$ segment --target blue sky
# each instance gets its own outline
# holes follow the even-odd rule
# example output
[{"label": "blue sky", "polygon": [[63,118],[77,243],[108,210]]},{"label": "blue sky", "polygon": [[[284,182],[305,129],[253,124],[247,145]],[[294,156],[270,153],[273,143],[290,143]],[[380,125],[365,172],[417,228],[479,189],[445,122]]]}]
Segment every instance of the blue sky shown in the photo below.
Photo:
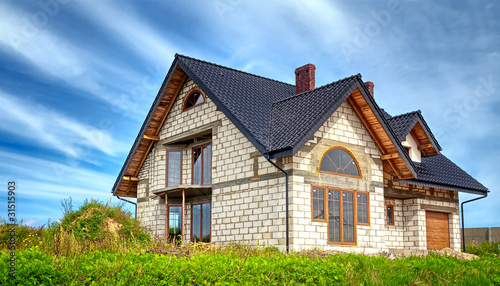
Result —
[{"label": "blue sky", "polygon": [[[0,197],[0,218],[7,215],[7,181],[17,181],[17,217],[34,226],[61,218],[61,200],[72,197],[74,206],[79,206],[86,197],[106,201],[111,199],[110,190],[175,54],[179,53],[294,84],[294,69],[309,62],[316,65],[316,85],[320,86],[353,74],[361,73],[364,80],[375,82],[375,97],[379,105],[393,115],[420,109],[443,148],[443,153],[491,190],[489,198],[466,205],[466,227],[500,226],[500,175],[498,169],[500,158],[500,47],[500,5],[495,1],[348,1],[253,1],[231,0],[199,1],[95,1],[59,0],[19,1],[1,0],[0,8],[0,178],[5,190]],[[461,194],[461,200],[476,197]]]}]

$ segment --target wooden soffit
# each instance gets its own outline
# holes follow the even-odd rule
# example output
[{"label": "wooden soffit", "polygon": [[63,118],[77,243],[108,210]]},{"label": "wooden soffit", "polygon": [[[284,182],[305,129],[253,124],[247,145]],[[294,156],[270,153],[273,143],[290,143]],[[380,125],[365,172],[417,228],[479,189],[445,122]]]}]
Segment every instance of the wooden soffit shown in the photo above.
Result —
[{"label": "wooden soffit", "polygon": [[348,97],[348,101],[355,111],[378,146],[382,153],[381,160],[382,158],[384,171],[397,179],[405,179],[414,178],[413,174],[403,157],[404,156],[393,141],[384,126],[380,121],[372,108],[358,88]]},{"label": "wooden soffit", "polygon": [[[141,168],[155,141],[159,141],[159,133],[162,126],[187,76],[185,72],[177,65],[164,89],[157,105],[150,117],[149,121],[145,127],[141,132],[144,131],[137,140],[140,140],[136,149],[132,156],[126,169],[123,174],[124,178],[137,178]],[[138,182],[135,180],[127,180],[121,179],[114,195],[118,196],[137,197],[137,186]]]},{"label": "wooden soffit", "polygon": [[421,150],[422,154],[425,156],[433,156],[439,154],[439,153],[424,129],[420,123],[421,122],[417,122],[415,126],[413,128],[410,133],[412,135],[418,146],[418,149]]}]

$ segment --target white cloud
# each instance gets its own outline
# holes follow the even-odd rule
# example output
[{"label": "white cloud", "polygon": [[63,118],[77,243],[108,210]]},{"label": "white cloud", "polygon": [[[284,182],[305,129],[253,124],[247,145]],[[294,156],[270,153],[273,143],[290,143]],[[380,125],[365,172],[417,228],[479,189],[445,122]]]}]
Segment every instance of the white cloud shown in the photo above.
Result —
[{"label": "white cloud", "polygon": [[[0,2],[0,34],[5,36],[0,37],[0,50],[13,57],[23,61],[34,67],[25,73],[39,73],[36,75],[42,78],[50,77],[59,79],[69,86],[83,91],[114,106],[120,106],[124,102],[128,102],[132,95],[128,94],[132,84],[141,85],[137,80],[143,78],[134,71],[127,70],[124,66],[113,66],[107,59],[86,51],[84,47],[74,45],[67,39],[52,32],[48,25],[40,26],[35,25],[31,16],[24,12],[8,5],[4,2]],[[121,101],[117,101],[118,93],[124,94],[125,98]],[[126,109],[138,113],[132,105]]]},{"label": "white cloud", "polygon": [[53,149],[78,159],[83,159],[87,156],[94,150],[98,150],[106,154],[114,156],[125,153],[129,147],[124,144],[113,139],[111,135],[105,130],[100,130],[92,126],[83,124],[74,119],[56,111],[51,110],[44,106],[28,100],[22,101],[13,96],[3,92],[0,89],[0,110],[3,120],[0,121],[0,129],[20,137],[30,139],[27,143],[34,145],[41,145],[46,148]]},{"label": "white cloud", "polygon": [[23,223],[24,225],[31,226],[38,225],[40,222],[36,219],[30,219]]},{"label": "white cloud", "polygon": [[109,31],[111,35],[116,37],[135,51],[137,55],[146,59],[153,63],[166,61],[172,59],[174,52],[169,42],[165,40],[160,32],[145,24],[145,21],[126,8],[122,2],[118,2],[102,1],[81,1],[77,7],[77,11],[96,22]]}]

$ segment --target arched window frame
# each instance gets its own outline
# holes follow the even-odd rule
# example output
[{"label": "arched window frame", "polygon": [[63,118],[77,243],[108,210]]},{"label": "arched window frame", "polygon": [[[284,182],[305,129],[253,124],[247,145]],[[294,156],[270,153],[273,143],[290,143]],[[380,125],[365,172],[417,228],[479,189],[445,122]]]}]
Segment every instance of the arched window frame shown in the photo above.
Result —
[{"label": "arched window frame", "polygon": [[[338,175],[356,178],[363,178],[362,173],[359,162],[355,155],[347,148],[343,146],[339,145],[334,145],[336,146],[332,146],[325,151],[322,156],[318,166],[318,171],[321,173],[333,174]],[[321,170],[321,165],[323,160],[328,153],[334,149],[339,149],[344,151],[350,155],[355,163],[356,166],[358,170],[359,176],[327,171]]]},{"label": "arched window frame", "polygon": [[[203,104],[207,102],[205,94],[199,88],[195,88],[191,90],[190,90],[184,100],[182,107],[182,112],[192,109]],[[203,97],[203,102],[199,104],[194,105],[190,107],[186,108],[186,105],[190,96],[197,92],[199,92]]]}]

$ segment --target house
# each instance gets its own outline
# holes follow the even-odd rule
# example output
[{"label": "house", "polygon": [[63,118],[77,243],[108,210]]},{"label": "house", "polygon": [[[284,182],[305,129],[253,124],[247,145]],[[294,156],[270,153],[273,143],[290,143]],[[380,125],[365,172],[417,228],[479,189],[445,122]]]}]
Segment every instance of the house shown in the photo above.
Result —
[{"label": "house", "polygon": [[373,97],[373,82],[363,82],[359,74],[315,88],[315,65],[309,64],[295,69],[296,86],[181,55],[176,55],[168,73],[134,143],[112,190],[114,195],[137,198],[137,216],[149,230],[157,236],[225,245],[232,243],[255,243],[296,250],[315,247],[351,251],[409,250],[416,251],[449,247],[460,250],[460,240],[458,192],[486,195],[489,190],[440,153],[441,148],[419,110],[393,117],[379,107]]}]

